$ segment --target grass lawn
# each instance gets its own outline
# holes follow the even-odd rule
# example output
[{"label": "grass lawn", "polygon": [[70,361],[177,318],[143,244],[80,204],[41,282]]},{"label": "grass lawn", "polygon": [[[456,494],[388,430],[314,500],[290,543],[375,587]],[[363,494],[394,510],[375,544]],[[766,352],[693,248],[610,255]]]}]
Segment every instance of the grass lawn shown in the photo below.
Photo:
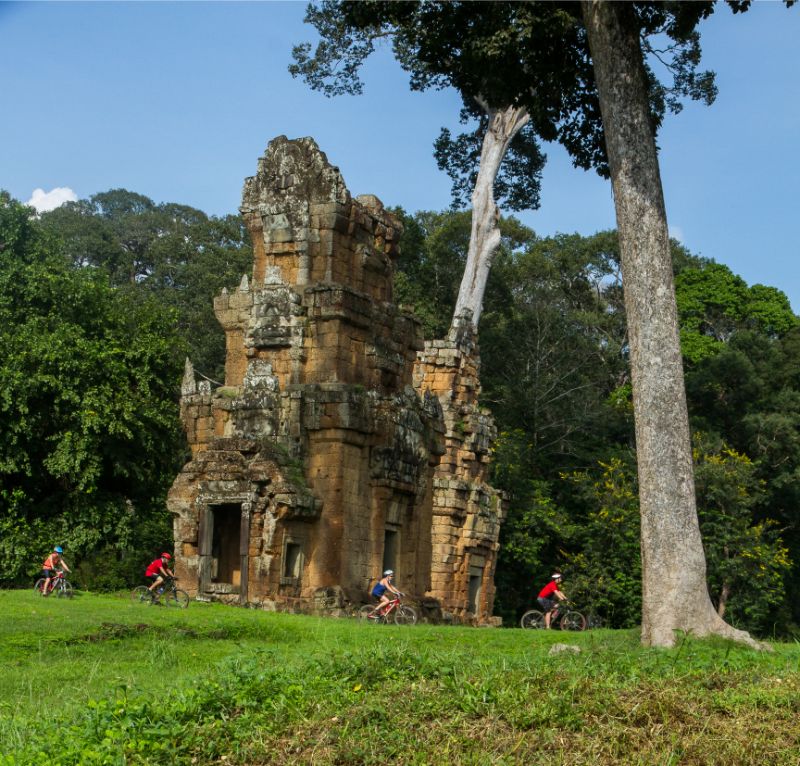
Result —
[{"label": "grass lawn", "polygon": [[[758,653],[721,641],[684,639],[671,651],[642,649],[635,631],[591,631],[584,634],[428,626],[394,627],[193,603],[186,611],[137,605],[122,597],[79,594],[71,601],[42,599],[27,591],[0,591],[0,764],[51,766],[114,764],[482,764],[759,764],[795,766],[800,762],[800,644],[775,644],[773,653]],[[581,653],[548,654],[555,643],[576,645]]]}]

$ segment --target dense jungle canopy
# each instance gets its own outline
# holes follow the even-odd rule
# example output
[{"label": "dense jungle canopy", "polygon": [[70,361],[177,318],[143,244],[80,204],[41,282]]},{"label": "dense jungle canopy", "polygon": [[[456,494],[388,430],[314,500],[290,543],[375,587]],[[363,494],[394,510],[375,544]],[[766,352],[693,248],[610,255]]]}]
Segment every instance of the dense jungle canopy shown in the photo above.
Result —
[{"label": "dense jungle canopy", "polygon": [[[36,217],[31,211],[3,194],[0,210],[0,582],[24,584],[54,540],[66,546],[83,586],[115,588],[139,577],[140,566],[171,532],[164,495],[186,455],[176,407],[184,356],[188,353],[201,373],[220,381],[225,340],[213,314],[212,297],[250,271],[252,253],[239,216],[216,218],[180,204],[158,204],[134,192],[113,190]],[[495,417],[500,435],[494,451],[494,483],[508,495],[508,516],[502,532],[496,611],[511,621],[528,605],[553,568],[565,571],[569,596],[616,627],[635,625],[641,611],[639,525],[627,336],[616,233],[541,238],[511,217],[501,221],[502,241],[487,287],[480,329],[483,399]],[[800,326],[784,294],[774,287],[747,284],[725,266],[699,258],[673,241],[672,250],[694,450],[697,497],[712,599],[728,621],[762,635],[787,634],[800,622]],[[427,338],[441,337],[450,325],[471,233],[468,212],[398,212],[405,225],[394,298],[417,312]]]}]

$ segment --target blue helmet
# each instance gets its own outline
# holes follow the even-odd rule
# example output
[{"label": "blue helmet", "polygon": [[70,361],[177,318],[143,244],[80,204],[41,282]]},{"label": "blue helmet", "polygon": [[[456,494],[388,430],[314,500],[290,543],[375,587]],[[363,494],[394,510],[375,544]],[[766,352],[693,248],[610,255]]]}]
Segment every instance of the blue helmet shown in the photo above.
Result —
[{"label": "blue helmet", "polygon": [[54,549],[55,552],[59,554],[63,553],[63,550],[61,546],[56,546]]}]

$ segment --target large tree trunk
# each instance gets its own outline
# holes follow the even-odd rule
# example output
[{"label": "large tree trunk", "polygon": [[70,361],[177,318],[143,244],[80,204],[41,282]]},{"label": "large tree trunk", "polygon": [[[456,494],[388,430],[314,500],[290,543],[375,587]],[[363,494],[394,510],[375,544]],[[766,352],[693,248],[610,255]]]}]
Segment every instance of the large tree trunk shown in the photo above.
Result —
[{"label": "large tree trunk", "polygon": [[452,327],[468,317],[476,332],[482,309],[482,303],[492,259],[500,242],[501,235],[498,227],[499,213],[494,197],[494,184],[504,156],[513,138],[529,120],[529,114],[524,108],[510,106],[500,110],[493,109],[485,105],[489,120],[482,147],[479,170],[472,196],[472,226],[467,261],[455,308]]},{"label": "large tree trunk", "polygon": [[583,0],[582,6],[599,94],[617,217],[631,357],[632,380],[640,492],[643,595],[642,641],[645,645],[666,647],[674,645],[676,629],[699,635],[718,634],[760,647],[747,633],[729,627],[716,612],[708,594],[705,558],[700,536],[695,500],[692,459],[667,222],[653,128],[650,119],[647,85],[635,16],[630,3]]}]

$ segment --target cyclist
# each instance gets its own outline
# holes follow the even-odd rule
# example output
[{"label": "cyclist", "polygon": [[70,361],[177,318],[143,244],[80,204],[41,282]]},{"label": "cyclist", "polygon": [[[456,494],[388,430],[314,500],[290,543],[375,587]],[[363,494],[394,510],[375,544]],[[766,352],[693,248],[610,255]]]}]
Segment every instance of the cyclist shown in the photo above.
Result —
[{"label": "cyclist", "polygon": [[145,576],[154,580],[148,587],[148,591],[152,592],[168,577],[174,578],[174,573],[168,567],[168,562],[173,558],[170,554],[165,552],[158,558],[153,561],[146,569]]},{"label": "cyclist", "polygon": [[379,600],[370,613],[368,618],[375,618],[380,610],[389,604],[389,599],[386,593],[388,591],[398,596],[403,595],[400,591],[396,589],[392,583],[394,575],[393,570],[387,570],[383,572],[383,576],[371,591],[371,595]]},{"label": "cyclist", "polygon": [[62,546],[55,546],[52,553],[50,553],[43,563],[43,576],[45,580],[42,592],[42,596],[49,596],[49,591],[51,579],[55,577],[60,569],[62,569],[69,573],[71,571],[62,557],[63,551]]},{"label": "cyclist", "polygon": [[556,605],[556,598],[560,601],[566,601],[567,597],[560,589],[561,582],[563,578],[560,573],[554,573],[551,577],[550,582],[542,588],[538,595],[537,600],[544,611],[545,628],[550,629],[551,618]]}]

